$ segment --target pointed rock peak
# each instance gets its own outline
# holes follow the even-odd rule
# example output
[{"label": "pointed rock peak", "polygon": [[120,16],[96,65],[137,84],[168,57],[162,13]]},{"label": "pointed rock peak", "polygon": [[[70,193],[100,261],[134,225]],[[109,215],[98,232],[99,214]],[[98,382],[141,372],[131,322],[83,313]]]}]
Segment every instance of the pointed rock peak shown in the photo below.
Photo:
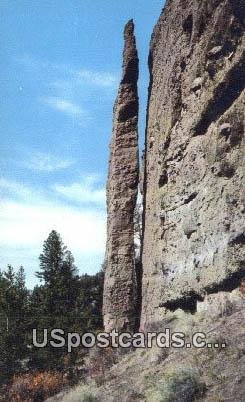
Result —
[{"label": "pointed rock peak", "polygon": [[128,36],[132,36],[134,33],[134,23],[133,19],[130,19],[125,26],[124,31],[125,40]]},{"label": "pointed rock peak", "polygon": [[134,23],[131,18],[126,25],[124,31],[124,37],[125,45],[124,43],[123,64],[123,74],[121,84],[136,84],[138,79],[138,65],[139,63],[137,50],[136,45],[136,41],[134,33]]}]

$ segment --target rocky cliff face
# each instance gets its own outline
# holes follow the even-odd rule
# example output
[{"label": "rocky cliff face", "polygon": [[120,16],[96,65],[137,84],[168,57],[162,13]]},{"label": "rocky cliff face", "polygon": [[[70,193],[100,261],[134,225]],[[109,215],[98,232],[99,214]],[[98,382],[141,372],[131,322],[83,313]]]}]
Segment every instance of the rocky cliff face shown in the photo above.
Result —
[{"label": "rocky cliff face", "polygon": [[147,324],[161,319],[167,311],[181,308],[187,311],[195,311],[197,300],[202,300],[205,293],[232,290],[237,287],[245,275],[244,246],[245,241],[244,226],[244,169],[244,87],[245,77],[244,54],[244,26],[245,6],[243,0],[169,0],[155,28],[152,38],[149,62],[151,78],[149,91],[145,167],[145,207],[144,218],[142,310],[141,326],[145,329]]},{"label": "rocky cliff face", "polygon": [[[155,28],[152,38],[149,62],[151,74],[147,115],[146,148],[142,160],[140,176],[140,188],[144,200],[142,264],[143,268],[141,329],[157,332],[184,333],[186,344],[182,348],[152,346],[121,355],[118,350],[114,354],[97,355],[106,363],[96,376],[99,387],[95,387],[96,371],[92,379],[63,399],[59,396],[52,402],[74,400],[83,395],[94,400],[109,402],[203,401],[207,402],[222,401],[236,402],[244,400],[245,327],[245,257],[244,253],[245,237],[244,229],[245,197],[244,186],[245,166],[244,121],[245,85],[244,32],[245,0],[169,0]],[[136,319],[136,303],[141,295],[136,286],[136,276],[140,278],[139,269],[136,275],[134,257],[134,229],[133,220],[139,178],[137,133],[138,105],[137,89],[138,61],[133,32],[134,28],[130,20],[125,29],[125,42],[123,76],[114,110],[114,122],[107,192],[108,230],[104,299],[104,320],[106,332],[116,328],[134,330]],[[196,332],[206,334],[207,347],[190,347]],[[114,365],[109,369],[110,355]]]},{"label": "rocky cliff face", "polygon": [[134,246],[134,212],[137,196],[139,169],[138,152],[138,135],[137,131],[138,119],[138,95],[137,91],[138,69],[138,58],[134,33],[134,26],[133,21],[129,21],[125,28],[124,35],[125,42],[123,58],[123,74],[114,108],[113,131],[110,149],[110,157],[107,190],[107,210],[108,214],[107,229],[106,264],[103,309],[105,330],[109,331],[115,328],[118,329],[133,330],[135,325],[136,282]]}]

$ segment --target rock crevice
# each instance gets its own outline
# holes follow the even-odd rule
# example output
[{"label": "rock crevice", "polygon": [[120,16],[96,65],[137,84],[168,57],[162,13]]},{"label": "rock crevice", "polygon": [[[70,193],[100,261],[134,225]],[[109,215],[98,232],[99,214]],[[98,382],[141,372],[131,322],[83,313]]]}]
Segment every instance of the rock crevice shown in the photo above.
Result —
[{"label": "rock crevice", "polygon": [[126,25],[124,33],[125,42],[122,77],[114,110],[114,118],[107,192],[108,219],[104,303],[104,319],[106,331],[113,328],[134,330],[138,323],[139,309],[141,313],[140,329],[144,330],[152,322],[158,322],[164,319],[168,309],[182,308],[186,311],[194,311],[206,293],[234,290],[243,279],[245,262],[244,237],[244,214],[245,210],[244,173],[245,148],[244,137],[245,70],[244,53],[245,42],[244,31],[244,5],[242,1],[226,0],[168,0],[152,35],[149,59],[150,80],[148,92],[144,162],[140,186],[143,191],[143,227],[141,261],[135,263],[134,246],[134,216],[139,180],[138,143],[137,125],[138,121],[138,58],[132,20]]}]

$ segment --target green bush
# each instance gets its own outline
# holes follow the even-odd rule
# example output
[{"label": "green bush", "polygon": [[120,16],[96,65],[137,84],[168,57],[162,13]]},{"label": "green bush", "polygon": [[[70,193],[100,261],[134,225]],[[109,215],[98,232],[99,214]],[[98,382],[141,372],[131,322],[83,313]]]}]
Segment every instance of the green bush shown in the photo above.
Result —
[{"label": "green bush", "polygon": [[149,397],[149,402],[190,402],[195,401],[197,397],[201,396],[205,390],[205,385],[201,383],[199,378],[197,374],[194,370],[188,369],[183,369],[168,373],[162,381],[158,383],[156,387],[150,390]]}]

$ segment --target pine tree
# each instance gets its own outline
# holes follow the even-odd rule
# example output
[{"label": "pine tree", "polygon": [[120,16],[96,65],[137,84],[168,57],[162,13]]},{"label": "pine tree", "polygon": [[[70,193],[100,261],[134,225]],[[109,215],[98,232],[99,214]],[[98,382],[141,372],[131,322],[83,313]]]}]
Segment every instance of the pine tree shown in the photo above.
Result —
[{"label": "pine tree", "polygon": [[[55,328],[59,328],[65,331],[65,333],[74,331],[75,327],[78,331],[76,324],[76,302],[79,290],[79,279],[72,254],[64,245],[60,236],[54,229],[49,235],[43,246],[43,251],[40,256],[40,271],[36,274],[42,281],[42,287],[35,289],[31,297],[31,311],[35,310],[39,317],[36,328],[41,330],[46,329],[50,331]],[[46,348],[46,350],[36,351],[40,358],[39,365],[47,364],[51,367],[62,364],[62,358],[65,352],[65,349]],[[40,302],[41,310],[39,310],[38,303],[38,299]]]},{"label": "pine tree", "polygon": [[43,251],[40,256],[40,270],[37,274],[37,277],[42,279],[45,293],[44,308],[44,312],[51,322],[58,324],[63,324],[63,319],[65,315],[72,314],[71,307],[72,294],[71,289],[75,278],[76,268],[74,265],[74,260],[72,255],[64,245],[60,236],[54,229],[49,235],[43,246]]},{"label": "pine tree", "polygon": [[27,345],[27,323],[28,301],[29,292],[27,290],[25,284],[25,274],[22,266],[16,274],[11,266],[8,266],[7,270],[1,273],[0,278],[0,381],[9,379],[13,374],[21,369],[21,362],[26,357],[28,352]]},{"label": "pine tree", "polygon": [[56,276],[60,273],[63,262],[67,253],[66,247],[64,246],[60,236],[54,229],[49,235],[43,246],[43,253],[39,256],[40,264],[40,270],[37,274],[37,277],[44,281],[46,285],[52,285],[55,280]]},{"label": "pine tree", "polygon": [[43,251],[40,256],[40,269],[37,275],[43,283],[29,292],[26,287],[24,267],[20,267],[16,273],[10,264],[5,271],[0,273],[0,382],[10,379],[16,373],[21,372],[24,362],[28,362],[29,369],[42,369],[63,368],[65,364],[73,364],[77,360],[77,349],[67,359],[66,348],[62,349],[48,347],[40,349],[27,347],[32,344],[32,332],[34,328],[38,330],[60,328],[66,332],[86,332],[102,328],[102,314],[103,270],[95,275],[83,275],[79,277],[72,254],[64,245],[60,236],[56,231],[52,231],[43,245]]},{"label": "pine tree", "polygon": [[79,295],[77,301],[78,310],[80,313],[80,327],[85,331],[95,331],[103,328],[102,310],[103,294],[103,289],[104,273],[101,269],[101,271],[94,275],[83,274],[80,278]]}]

